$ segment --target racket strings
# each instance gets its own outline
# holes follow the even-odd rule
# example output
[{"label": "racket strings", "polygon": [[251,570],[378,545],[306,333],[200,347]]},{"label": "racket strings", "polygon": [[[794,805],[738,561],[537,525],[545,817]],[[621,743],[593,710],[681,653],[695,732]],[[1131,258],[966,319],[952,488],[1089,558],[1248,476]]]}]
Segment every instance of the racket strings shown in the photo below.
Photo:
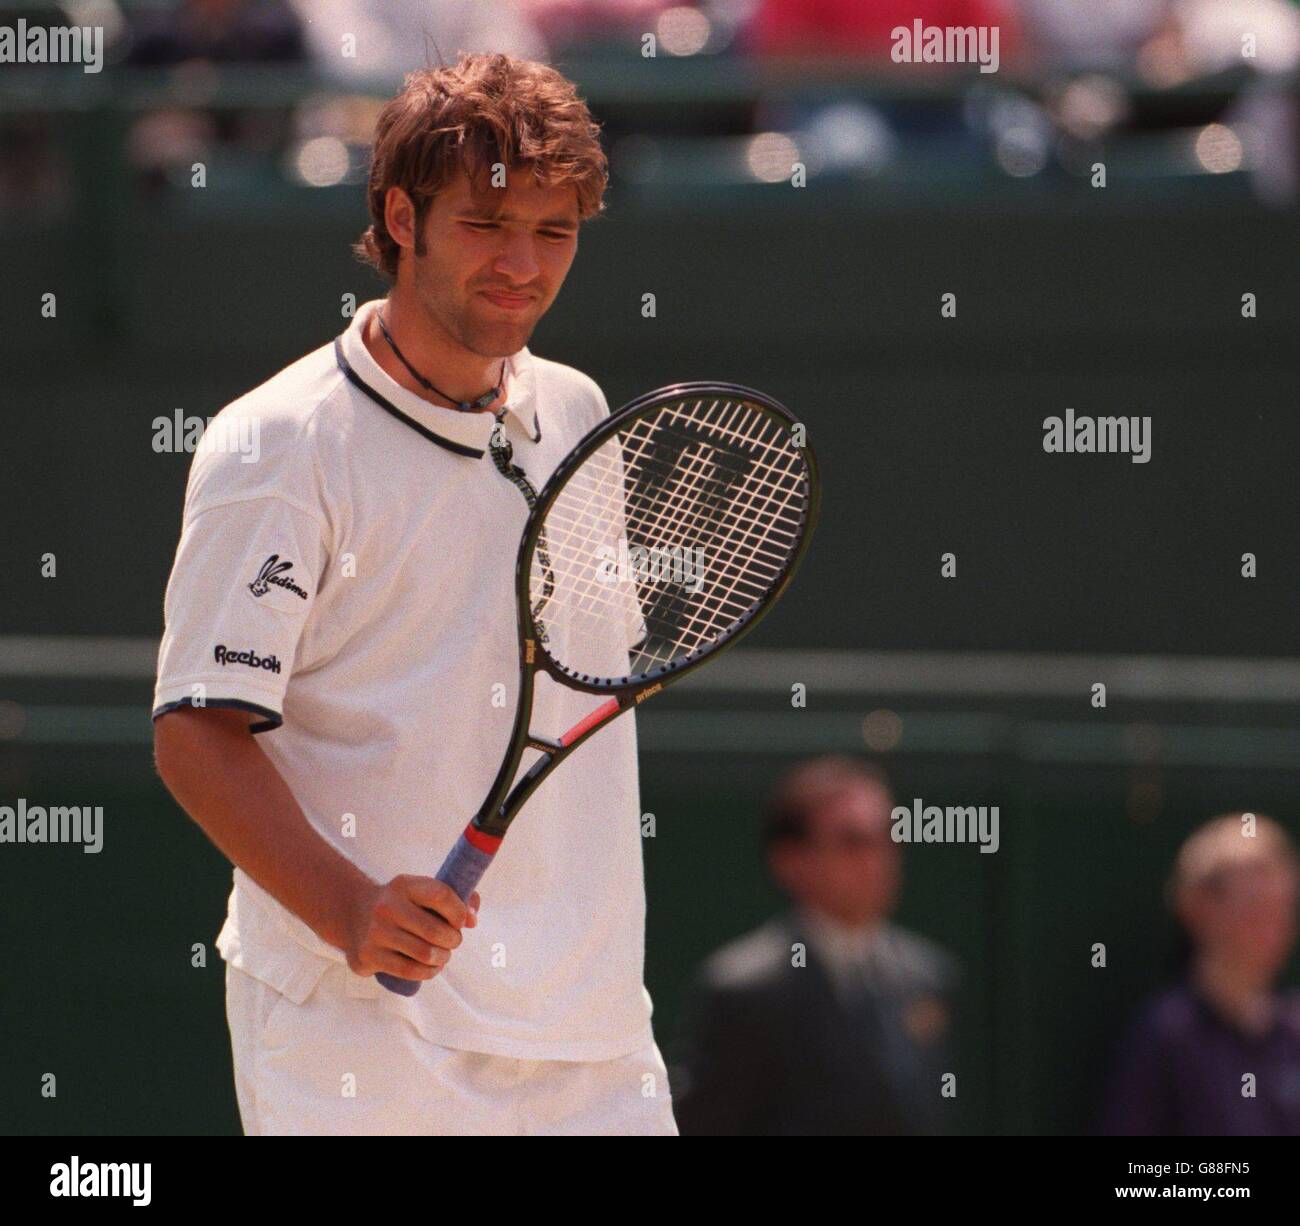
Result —
[{"label": "racket strings", "polygon": [[[723,566],[736,563],[741,550],[746,551],[752,579],[773,579],[784,565],[799,524],[794,518],[787,529],[764,508],[756,504],[756,497],[764,493],[752,476],[739,491],[733,531],[726,537],[720,537],[713,521],[717,507],[700,507],[704,499],[705,459],[697,450],[692,454],[679,456],[676,469],[657,488],[641,485],[629,502],[627,526],[630,535],[655,536],[654,544],[671,549],[696,538],[696,550]],[[760,475],[770,478],[776,467],[761,463],[754,466]],[[763,548],[769,538],[781,548]],[[635,439],[638,453],[643,450],[644,439]],[[763,573],[763,562],[768,563],[768,574]],[[761,435],[752,441],[763,444]]]},{"label": "racket strings", "polygon": [[[639,531],[653,537],[653,547],[670,552],[693,547],[706,563],[705,581],[715,589],[693,610],[684,595],[665,587],[655,596],[659,613],[684,619],[683,630],[700,637],[707,635],[716,616],[737,616],[749,599],[759,596],[764,586],[779,573],[779,564],[763,566],[762,532],[748,529],[741,515],[734,522],[742,527],[741,533],[721,531],[717,505],[707,494],[705,462],[697,452],[681,463],[677,471],[643,507],[628,526],[634,536]],[[749,550],[749,568],[739,565],[741,550]],[[728,598],[738,595],[747,599],[733,600]]]},{"label": "racket strings", "polygon": [[[629,502],[625,520],[627,530],[648,536],[656,526],[662,530],[664,524],[674,524],[678,536],[683,540],[689,534],[691,526],[685,513],[676,514],[680,506],[698,497],[698,480],[692,485],[693,472],[690,463],[683,463],[677,476],[681,486],[675,489],[666,482],[661,504]],[[753,549],[753,560],[770,562],[774,570],[784,565],[790,547],[797,543],[798,517],[792,516],[787,528],[780,522],[769,525],[767,534],[780,548],[764,548],[765,537],[760,524],[746,534],[742,543]],[[561,540],[561,550],[565,547],[576,530],[580,535],[587,525],[577,523],[566,515],[566,506],[556,504],[548,514],[548,524],[561,524],[568,530]],[[621,476],[624,467],[616,463],[607,467],[608,482],[602,494],[614,488],[614,476]],[[783,474],[788,476],[788,491],[791,496],[797,492],[798,476],[791,472],[788,457]],[[773,463],[760,463],[755,466],[770,476],[778,471]],[[641,440],[631,440],[629,446],[638,446]],[[779,482],[773,479],[772,486],[779,489]]]},{"label": "racket strings", "polygon": [[[788,529],[757,505],[757,497],[779,492],[793,459],[800,459],[797,452],[780,451],[765,437],[773,428],[764,420],[760,432],[728,431],[729,437],[749,444],[749,473],[736,490],[735,518],[730,522],[728,535],[720,541],[717,530],[718,488],[706,492],[703,483],[709,479],[707,468],[713,458],[697,447],[677,455],[675,471],[654,482],[636,484],[630,499],[629,531],[659,538],[657,543],[673,546],[698,533],[704,541],[722,544],[716,559],[721,563],[734,562],[743,550],[751,565],[766,558],[782,566],[798,532],[798,516],[790,517]],[[643,462],[649,431],[642,430],[628,440],[629,468],[648,467]],[[731,485],[746,467],[742,465],[731,473]],[[721,433],[718,421],[710,421],[711,433]],[[769,460],[772,454],[780,454],[780,467]],[[778,544],[776,549],[763,548],[768,539]],[[713,493],[712,506],[704,505],[708,493]],[[670,424],[682,414],[674,413],[669,419]],[[792,493],[796,483],[785,482]],[[788,537],[783,547],[779,539]]]},{"label": "racket strings", "polygon": [[[717,631],[719,622],[728,623],[759,599],[781,577],[795,536],[779,554],[764,548],[764,542],[780,538],[780,504],[773,508],[772,490],[748,473],[739,483],[730,513],[734,516],[724,526],[699,515],[700,470],[698,457],[685,467],[682,485],[674,490],[665,522],[674,526],[667,542],[671,548],[694,532],[701,542],[698,547],[711,564],[705,576],[705,598],[693,606],[671,591],[664,612],[678,618],[682,634],[677,645],[690,651],[702,645]],[[683,490],[692,507],[692,514],[681,514]],[[760,436],[755,441],[762,444],[765,440]],[[771,471],[763,475],[770,481]]]},{"label": "racket strings", "polygon": [[[701,497],[700,481],[704,479],[703,468],[706,459],[697,453],[687,463],[679,465],[678,483],[665,483],[668,498],[664,506],[649,505],[641,518],[633,517],[630,523],[634,531],[638,524],[665,523],[672,524],[683,538],[696,526],[707,532],[710,525],[698,523],[698,517],[685,511]],[[762,519],[759,510],[752,502],[742,509],[754,517],[752,531],[743,516],[739,521],[741,532],[735,543],[737,547],[747,547],[753,550],[753,558],[759,560],[770,559],[776,567],[784,565],[786,550],[778,552],[763,548],[767,537],[780,535],[779,526]],[[774,470],[774,465],[759,463],[754,468],[765,468],[769,478]],[[792,542],[798,525],[794,523],[788,535]],[[764,442],[760,436],[755,442]]]},{"label": "racket strings", "polygon": [[762,603],[781,581],[802,539],[810,495],[810,476],[802,453],[791,441],[788,425],[766,410],[742,399],[661,401],[636,416],[574,471],[549,507],[542,527],[550,566],[534,565],[530,573],[535,617],[567,631],[549,650],[558,666],[583,677],[615,679],[653,673],[713,644]]},{"label": "racket strings", "polygon": [[[691,456],[679,458],[678,467],[673,473],[666,475],[657,498],[643,499],[639,505],[634,504],[628,522],[630,530],[650,532],[668,525],[684,539],[694,527],[707,527],[698,514],[698,504],[704,495],[702,484],[707,478],[708,457],[703,448],[696,448]],[[762,536],[757,525],[749,543],[761,546]]]},{"label": "racket strings", "polygon": [[[672,559],[672,550],[682,550],[690,540],[697,539],[696,550],[704,557],[713,556],[712,546],[720,544],[707,533],[709,525],[692,519],[681,510],[681,491],[668,488],[667,493],[670,505],[633,507],[622,524],[633,544],[640,543],[660,550],[667,560]],[[562,536],[553,530],[551,535],[559,540],[556,551],[566,565],[571,565],[581,559],[591,523],[589,519],[565,520]],[[607,584],[598,581],[593,570],[584,577],[581,569],[570,571],[573,581],[571,587],[588,602],[604,605],[617,598]],[[734,551],[723,544],[718,550],[719,561],[724,563],[732,559]],[[600,535],[611,541],[617,540],[617,526],[611,523]],[[651,531],[652,526],[662,529],[657,536]],[[581,544],[575,546],[575,531]]]}]

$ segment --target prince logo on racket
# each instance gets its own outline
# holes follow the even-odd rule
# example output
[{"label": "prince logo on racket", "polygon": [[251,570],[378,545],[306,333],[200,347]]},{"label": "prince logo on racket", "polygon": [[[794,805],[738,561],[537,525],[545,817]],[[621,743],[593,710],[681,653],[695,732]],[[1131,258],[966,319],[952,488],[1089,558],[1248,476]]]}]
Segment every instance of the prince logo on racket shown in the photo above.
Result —
[{"label": "prince logo on racket", "polygon": [[[784,589],[805,549],[817,511],[816,467],[783,406],[740,385],[683,383],[641,397],[613,413],[590,377],[527,349],[534,326],[555,300],[576,254],[579,225],[602,210],[607,168],[592,119],[570,84],[551,68],[502,56],[465,56],[452,68],[414,73],[378,119],[363,254],[392,284],[387,297],[361,306],[345,332],[222,411],[221,417],[261,419],[262,463],[244,466],[219,452],[195,455],[167,604],[154,709],[158,769],[174,796],[236,866],[221,949],[240,1115],[248,1133],[674,1133],[671,1102],[643,985],[644,904],[634,719],[617,718],[746,634]],[[224,668],[211,659],[211,643],[253,644],[280,669]],[[275,540],[250,589],[241,542]],[[488,700],[493,683],[510,677],[505,710]],[[339,1097],[343,1076],[355,1079],[355,1096]],[[200,683],[205,707],[188,703]]]}]

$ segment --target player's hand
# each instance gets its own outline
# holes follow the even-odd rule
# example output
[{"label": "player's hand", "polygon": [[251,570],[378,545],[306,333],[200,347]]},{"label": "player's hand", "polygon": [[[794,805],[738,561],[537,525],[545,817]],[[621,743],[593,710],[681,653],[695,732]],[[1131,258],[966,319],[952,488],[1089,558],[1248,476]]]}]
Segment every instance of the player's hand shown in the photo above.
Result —
[{"label": "player's hand", "polygon": [[430,980],[445,966],[462,940],[461,928],[476,926],[480,898],[476,891],[466,906],[451,887],[433,878],[401,875],[382,885],[369,882],[352,901],[343,950],[350,968],[358,976],[371,976],[381,971],[408,980]]}]

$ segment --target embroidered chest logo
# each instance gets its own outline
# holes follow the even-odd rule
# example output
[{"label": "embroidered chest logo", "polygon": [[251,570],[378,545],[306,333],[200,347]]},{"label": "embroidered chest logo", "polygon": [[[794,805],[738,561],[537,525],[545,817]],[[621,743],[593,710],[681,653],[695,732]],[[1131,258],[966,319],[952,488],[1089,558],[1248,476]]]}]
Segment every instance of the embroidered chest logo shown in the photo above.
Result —
[{"label": "embroidered chest logo", "polygon": [[281,561],[278,554],[271,554],[261,566],[254,581],[247,586],[255,598],[268,594],[269,584],[286,589],[303,600],[307,600],[309,594],[283,573],[292,569],[293,563],[289,561]]}]

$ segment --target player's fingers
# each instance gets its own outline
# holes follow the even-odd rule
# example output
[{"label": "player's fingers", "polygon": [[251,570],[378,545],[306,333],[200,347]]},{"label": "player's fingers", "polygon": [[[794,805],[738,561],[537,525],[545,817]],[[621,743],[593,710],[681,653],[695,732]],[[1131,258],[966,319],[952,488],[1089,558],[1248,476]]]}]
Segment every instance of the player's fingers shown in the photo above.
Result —
[{"label": "player's fingers", "polygon": [[374,966],[373,973],[383,972],[403,979],[421,981],[431,979],[442,970],[442,965],[432,966],[388,949],[381,949],[377,950],[373,960]]},{"label": "player's fingers", "polygon": [[465,904],[450,886],[433,878],[407,876],[396,878],[394,884],[399,884],[405,896],[419,906],[435,912],[457,929],[464,926],[468,917],[468,911]]},{"label": "player's fingers", "polygon": [[451,950],[424,940],[409,931],[397,929],[383,939],[382,944],[387,952],[395,952],[423,965],[438,968],[446,965],[451,956]]},{"label": "player's fingers", "polygon": [[476,891],[472,893],[468,906],[469,917],[467,922],[470,927],[477,926],[478,918],[478,913],[480,905],[480,894]]},{"label": "player's fingers", "polygon": [[394,907],[393,918],[395,926],[428,944],[450,950],[457,948],[464,941],[460,931],[445,921],[441,916],[413,903],[404,901]]}]

